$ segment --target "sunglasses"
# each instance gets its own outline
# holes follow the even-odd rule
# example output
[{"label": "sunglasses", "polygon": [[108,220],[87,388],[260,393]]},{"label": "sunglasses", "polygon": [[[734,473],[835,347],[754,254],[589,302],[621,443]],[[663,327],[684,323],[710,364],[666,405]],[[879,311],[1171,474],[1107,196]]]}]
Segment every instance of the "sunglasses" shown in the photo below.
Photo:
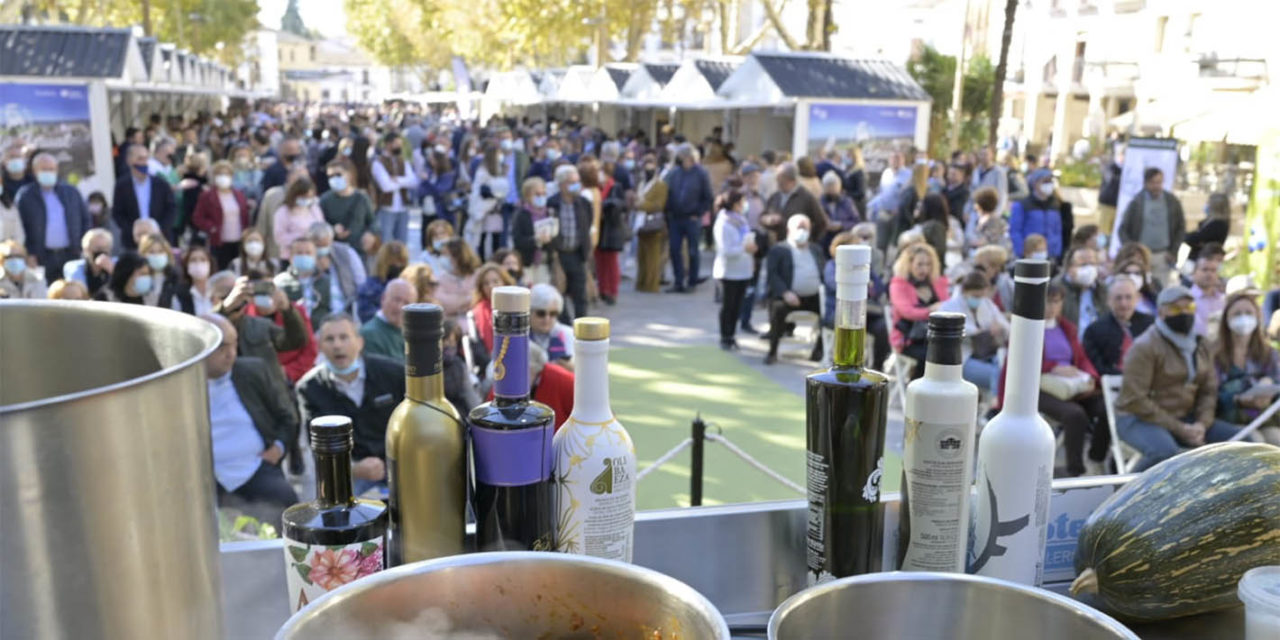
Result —
[{"label": "sunglasses", "polygon": [[540,318],[555,317],[559,315],[559,311],[540,309],[532,311],[535,316]]}]

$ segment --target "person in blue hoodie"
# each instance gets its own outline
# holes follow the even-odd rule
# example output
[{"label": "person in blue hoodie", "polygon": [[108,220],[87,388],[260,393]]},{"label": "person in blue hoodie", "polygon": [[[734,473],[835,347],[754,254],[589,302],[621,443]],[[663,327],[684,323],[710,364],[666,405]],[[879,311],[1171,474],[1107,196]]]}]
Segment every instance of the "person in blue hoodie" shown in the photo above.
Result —
[{"label": "person in blue hoodie", "polygon": [[1052,173],[1047,169],[1038,169],[1027,175],[1032,195],[1013,203],[1009,224],[1009,232],[1013,247],[1019,258],[1023,258],[1022,251],[1025,238],[1032,234],[1041,234],[1047,239],[1049,259],[1056,262],[1061,259],[1064,247],[1062,201],[1057,195]]}]

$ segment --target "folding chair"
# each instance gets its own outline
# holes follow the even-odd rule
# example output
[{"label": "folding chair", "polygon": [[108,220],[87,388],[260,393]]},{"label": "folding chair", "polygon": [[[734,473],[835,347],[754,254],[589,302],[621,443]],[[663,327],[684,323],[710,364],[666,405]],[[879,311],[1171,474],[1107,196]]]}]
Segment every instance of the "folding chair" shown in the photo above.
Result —
[{"label": "folding chair", "polygon": [[1122,441],[1118,433],[1116,422],[1115,403],[1121,389],[1124,377],[1120,375],[1105,375],[1101,377],[1104,401],[1111,437],[1111,456],[1119,474],[1131,473],[1141,459],[1141,454],[1134,448]]},{"label": "folding chair", "polygon": [[905,395],[906,387],[917,364],[916,359],[906,355],[894,348],[886,360],[885,371],[892,379],[889,393],[888,406],[893,407],[897,401],[905,411]]}]

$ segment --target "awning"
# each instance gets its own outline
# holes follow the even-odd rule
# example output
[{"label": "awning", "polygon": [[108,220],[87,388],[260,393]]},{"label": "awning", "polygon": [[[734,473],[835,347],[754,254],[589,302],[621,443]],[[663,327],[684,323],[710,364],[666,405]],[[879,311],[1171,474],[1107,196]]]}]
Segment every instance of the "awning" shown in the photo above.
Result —
[{"label": "awning", "polygon": [[1280,112],[1280,89],[1273,87],[1265,87],[1254,92],[1236,97],[1231,104],[1216,108],[1174,125],[1172,134],[1180,139],[1203,142],[1218,141],[1239,145],[1258,145],[1268,130],[1273,129],[1275,115]]}]

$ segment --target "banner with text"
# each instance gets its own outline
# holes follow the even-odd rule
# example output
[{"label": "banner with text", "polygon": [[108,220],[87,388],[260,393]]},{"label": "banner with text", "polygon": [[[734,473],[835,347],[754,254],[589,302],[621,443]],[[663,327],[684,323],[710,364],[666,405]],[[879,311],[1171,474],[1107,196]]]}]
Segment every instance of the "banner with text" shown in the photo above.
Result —
[{"label": "banner with text", "polygon": [[0,83],[0,149],[6,149],[16,142],[31,150],[49,152],[58,159],[60,177],[75,186],[93,176],[95,170],[91,131],[89,93],[87,85]]}]

